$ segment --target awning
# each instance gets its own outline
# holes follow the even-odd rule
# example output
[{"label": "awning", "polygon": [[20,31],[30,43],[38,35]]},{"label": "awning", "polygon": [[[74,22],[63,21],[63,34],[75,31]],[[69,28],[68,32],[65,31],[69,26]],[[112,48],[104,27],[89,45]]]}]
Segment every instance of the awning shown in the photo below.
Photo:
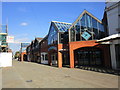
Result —
[{"label": "awning", "polygon": [[105,42],[116,39],[120,38],[120,34],[115,34],[111,35],[102,39],[96,41],[99,42]]}]

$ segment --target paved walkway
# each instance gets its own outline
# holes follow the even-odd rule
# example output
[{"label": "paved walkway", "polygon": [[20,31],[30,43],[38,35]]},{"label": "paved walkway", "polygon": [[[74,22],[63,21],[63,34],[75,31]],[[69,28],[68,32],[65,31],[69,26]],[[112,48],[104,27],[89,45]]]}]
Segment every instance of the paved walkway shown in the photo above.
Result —
[{"label": "paved walkway", "polygon": [[13,61],[13,67],[3,68],[3,82],[2,84],[3,88],[117,88],[118,86],[118,76],[114,75],[101,73],[90,71],[83,70],[74,68],[75,69],[65,68],[58,68],[45,65],[38,64],[29,62],[23,62]]}]

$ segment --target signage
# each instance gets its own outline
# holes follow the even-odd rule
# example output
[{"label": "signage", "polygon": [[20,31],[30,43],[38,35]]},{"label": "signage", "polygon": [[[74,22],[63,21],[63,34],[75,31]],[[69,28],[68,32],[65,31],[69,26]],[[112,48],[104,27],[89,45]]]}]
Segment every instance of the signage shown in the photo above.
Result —
[{"label": "signage", "polygon": [[6,42],[9,43],[13,43],[14,41],[14,36],[7,36]]},{"label": "signage", "polygon": [[87,32],[85,31],[81,36],[86,40],[87,40],[92,36]]},{"label": "signage", "polygon": [[2,43],[2,41],[0,41],[0,46]]}]

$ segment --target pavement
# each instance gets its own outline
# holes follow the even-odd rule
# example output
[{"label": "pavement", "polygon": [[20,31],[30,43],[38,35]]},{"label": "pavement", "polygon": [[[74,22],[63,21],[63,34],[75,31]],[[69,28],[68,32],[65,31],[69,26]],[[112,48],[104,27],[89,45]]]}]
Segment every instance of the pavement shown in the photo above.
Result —
[{"label": "pavement", "polygon": [[13,67],[2,68],[2,87],[5,88],[118,88],[118,76],[116,75],[109,74],[96,72],[90,71],[74,68],[73,69],[69,68],[59,68],[46,65],[39,64],[30,62],[21,62],[13,60]]}]

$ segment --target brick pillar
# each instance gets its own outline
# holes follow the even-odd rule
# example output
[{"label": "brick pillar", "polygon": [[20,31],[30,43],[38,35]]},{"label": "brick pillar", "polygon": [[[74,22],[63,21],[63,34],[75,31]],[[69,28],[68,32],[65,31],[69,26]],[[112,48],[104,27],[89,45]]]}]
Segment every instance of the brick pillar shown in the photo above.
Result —
[{"label": "brick pillar", "polygon": [[74,52],[72,48],[70,46],[69,54],[70,52],[70,68],[74,68]]},{"label": "brick pillar", "polygon": [[21,61],[23,61],[23,55],[25,55],[21,53]]},{"label": "brick pillar", "polygon": [[61,68],[62,68],[62,53],[58,51],[58,67]]}]

